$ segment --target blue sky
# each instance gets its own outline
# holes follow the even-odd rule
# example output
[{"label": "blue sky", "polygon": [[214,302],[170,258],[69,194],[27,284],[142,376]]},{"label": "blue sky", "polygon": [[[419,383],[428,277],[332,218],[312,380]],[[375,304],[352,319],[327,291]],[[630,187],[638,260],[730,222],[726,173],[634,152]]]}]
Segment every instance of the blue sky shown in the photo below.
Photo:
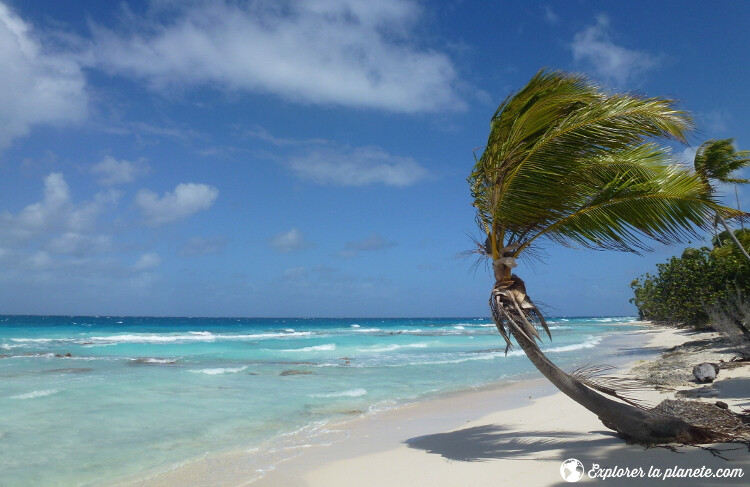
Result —
[{"label": "blue sky", "polygon": [[[472,246],[470,235],[476,234],[466,179],[473,164],[472,150],[486,143],[490,118],[498,104],[543,67],[583,72],[610,88],[673,97],[695,116],[698,129],[689,147],[675,147],[675,154],[686,159],[704,139],[735,137],[739,148],[750,148],[750,102],[747,96],[750,2],[464,2],[315,0],[302,2],[174,1],[77,2],[0,0],[0,313],[219,316],[485,316],[491,281],[489,273],[458,254]],[[662,247],[645,256],[546,247],[543,261],[523,264],[517,269],[535,300],[545,304],[549,315],[633,314],[628,283],[681,249]],[[743,206],[750,207],[747,191],[740,191]]]}]

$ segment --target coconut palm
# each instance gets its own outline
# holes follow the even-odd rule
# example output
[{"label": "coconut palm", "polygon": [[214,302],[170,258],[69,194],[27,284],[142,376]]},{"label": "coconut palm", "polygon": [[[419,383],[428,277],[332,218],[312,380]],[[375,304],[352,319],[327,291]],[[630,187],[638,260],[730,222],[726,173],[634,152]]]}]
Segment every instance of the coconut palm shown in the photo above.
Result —
[{"label": "coconut palm", "polygon": [[[745,184],[750,183],[749,179],[732,178],[734,172],[750,165],[750,151],[735,151],[733,139],[725,139],[715,140],[711,139],[700,145],[696,152],[694,160],[694,169],[704,183],[712,192],[716,191],[716,183],[733,184]],[[720,222],[745,258],[750,262],[750,256],[736,236],[730,229],[725,219],[717,212],[715,221]]]},{"label": "coconut palm", "polygon": [[[632,94],[607,94],[583,76],[555,71],[539,71],[522,90],[506,98],[493,116],[488,141],[469,178],[478,224],[483,234],[476,251],[491,260],[495,280],[490,299],[491,316],[509,348],[513,336],[530,360],[558,389],[594,413],[607,426],[629,439],[646,443],[680,442],[693,443],[711,438],[711,432],[640,407],[614,387],[596,379],[596,370],[586,369],[568,375],[553,364],[538,347],[541,328],[552,338],[543,315],[528,295],[524,283],[513,271],[519,257],[531,254],[544,240],[569,246],[635,252],[650,250],[646,242],[677,243],[695,235],[696,229],[707,229],[714,214],[730,215],[738,212],[719,205],[698,176],[671,162],[670,151],[659,142],[668,139],[683,142],[692,125],[691,118],[668,99],[642,97]],[[621,400],[610,399],[602,392]]]}]

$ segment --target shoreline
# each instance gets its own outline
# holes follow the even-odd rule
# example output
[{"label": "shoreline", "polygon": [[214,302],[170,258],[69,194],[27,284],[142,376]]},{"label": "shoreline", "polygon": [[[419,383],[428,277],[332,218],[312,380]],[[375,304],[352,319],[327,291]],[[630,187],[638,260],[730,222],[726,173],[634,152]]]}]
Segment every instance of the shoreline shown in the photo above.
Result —
[{"label": "shoreline", "polygon": [[[660,469],[665,475],[668,468],[741,468],[743,474],[750,476],[750,456],[745,445],[730,444],[722,454],[727,460],[715,456],[711,451],[697,447],[651,448],[626,444],[603,426],[594,415],[559,392],[544,379],[528,382],[515,392],[537,391],[521,405],[510,409],[499,408],[477,418],[469,405],[459,410],[467,419],[460,426],[445,420],[460,414],[438,401],[427,401],[410,410],[394,410],[396,428],[380,436],[386,441],[378,442],[377,432],[390,426],[372,421],[352,430],[353,440],[295,458],[251,485],[255,487],[286,486],[345,486],[354,481],[361,486],[408,485],[452,486],[457,485],[496,485],[507,482],[521,482],[530,486],[566,485],[558,471],[563,460],[576,457],[583,463],[587,473],[596,463],[602,468]],[[633,361],[618,368],[618,373],[650,365],[659,369],[662,353],[704,334],[656,326],[630,333],[649,340],[642,348],[650,351],[650,358]],[[638,478],[608,478],[607,485],[699,485],[703,486],[744,485],[748,478]],[[716,385],[733,380],[746,384],[749,367],[721,372]],[[734,394],[711,396],[721,398],[737,413],[741,406],[748,407],[748,395]],[[481,395],[470,392],[453,398],[456,403],[475,405]],[[649,390],[640,396],[657,403],[671,395]],[[704,389],[693,384],[679,390]],[[582,481],[595,481],[585,476]],[[430,416],[439,420],[430,422]]]},{"label": "shoreline", "polygon": [[[161,486],[165,485],[260,486],[295,485],[337,485],[334,479],[317,480],[321,472],[336,471],[348,463],[357,464],[360,459],[398,451],[397,457],[420,450],[417,444],[406,440],[428,436],[437,431],[465,431],[465,426],[500,417],[520,419],[530,409],[552,410],[561,403],[574,414],[576,427],[565,433],[573,436],[578,431],[594,430],[600,436],[610,434],[593,415],[560,393],[535,371],[536,378],[526,378],[510,383],[506,380],[463,391],[447,392],[355,418],[333,420],[322,427],[323,436],[316,443],[292,441],[287,444],[276,444],[261,452],[257,449],[218,453],[190,460],[168,471],[152,471],[145,479],[142,471],[139,480],[132,479],[115,485]],[[685,331],[652,326],[648,328],[616,333],[605,337],[606,350],[616,352],[607,357],[607,363],[616,366],[619,373],[647,360],[653,360],[664,349],[685,341]],[[562,480],[554,468],[554,475],[551,480]],[[445,460],[455,464],[456,460],[440,455]],[[462,438],[444,437],[454,443]],[[477,465],[473,460],[466,464]],[[444,485],[458,485],[454,482]],[[362,480],[361,473],[356,478]]]}]

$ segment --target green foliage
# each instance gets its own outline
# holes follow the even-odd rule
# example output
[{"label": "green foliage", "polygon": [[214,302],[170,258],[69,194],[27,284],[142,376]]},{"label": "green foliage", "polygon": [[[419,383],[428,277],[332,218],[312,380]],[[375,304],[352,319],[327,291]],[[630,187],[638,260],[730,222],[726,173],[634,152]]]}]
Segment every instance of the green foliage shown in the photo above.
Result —
[{"label": "green foliage", "polygon": [[[714,239],[714,249],[705,247],[698,249],[686,248],[681,257],[674,257],[665,263],[657,265],[657,275],[647,274],[631,283],[635,296],[631,301],[637,306],[640,318],[673,325],[685,325],[699,328],[707,326],[709,322],[709,310],[728,305],[734,295],[750,296],[750,265],[725,231]],[[738,230],[734,233],[746,248],[750,248],[750,230]]]},{"label": "green foliage", "polygon": [[734,147],[734,139],[724,139],[716,140],[712,139],[705,142],[699,146],[695,156],[694,163],[695,170],[703,180],[709,184],[714,182],[744,184],[749,183],[749,180],[731,177],[734,172],[745,167],[750,166],[750,151],[736,151]]}]

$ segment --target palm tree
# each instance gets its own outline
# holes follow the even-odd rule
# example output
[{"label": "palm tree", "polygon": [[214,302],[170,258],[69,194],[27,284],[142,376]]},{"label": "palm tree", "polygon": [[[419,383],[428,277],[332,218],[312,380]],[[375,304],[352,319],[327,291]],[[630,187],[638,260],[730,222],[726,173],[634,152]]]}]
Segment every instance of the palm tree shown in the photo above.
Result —
[{"label": "palm tree", "polygon": [[[711,139],[700,145],[696,152],[694,160],[694,167],[696,172],[707,187],[715,194],[716,188],[715,183],[745,184],[750,183],[750,180],[731,177],[734,172],[750,165],[750,151],[735,151],[733,139],[725,139],[715,140]],[[736,236],[730,229],[725,219],[717,212],[716,221],[721,223],[742,254],[750,262],[750,256]]]},{"label": "palm tree", "polygon": [[[558,389],[597,415],[605,425],[631,440],[646,443],[682,442],[696,444],[712,437],[709,431],[639,407],[612,388],[600,383],[588,372],[566,374],[543,354],[537,343],[540,327],[552,338],[542,313],[527,294],[523,281],[512,272],[520,256],[532,254],[543,239],[568,246],[636,252],[650,249],[643,239],[672,244],[695,235],[696,229],[707,229],[714,214],[734,215],[738,212],[719,206],[700,178],[671,162],[670,151],[658,143],[662,138],[683,142],[692,125],[691,118],[666,99],[641,97],[631,94],[608,94],[581,75],[541,70],[518,92],[508,97],[493,115],[488,142],[468,180],[476,209],[476,220],[484,236],[476,251],[491,260],[495,281],[489,303],[496,327],[510,348],[512,335],[531,361]],[[625,403],[603,396],[600,392],[622,399]]]}]

